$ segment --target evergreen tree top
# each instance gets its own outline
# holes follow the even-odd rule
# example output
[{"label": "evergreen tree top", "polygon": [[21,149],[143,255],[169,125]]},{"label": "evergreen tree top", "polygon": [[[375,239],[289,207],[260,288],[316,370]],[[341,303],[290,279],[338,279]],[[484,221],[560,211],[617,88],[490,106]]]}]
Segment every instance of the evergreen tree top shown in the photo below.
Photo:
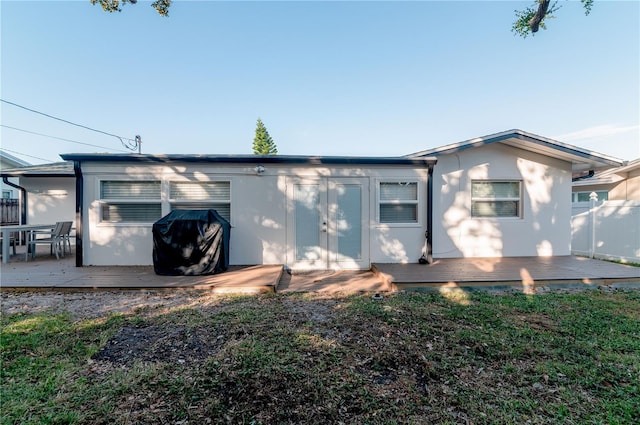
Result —
[{"label": "evergreen tree top", "polygon": [[256,155],[273,155],[277,154],[277,148],[274,141],[269,134],[264,124],[260,118],[257,119],[254,141],[253,139],[253,153]]}]

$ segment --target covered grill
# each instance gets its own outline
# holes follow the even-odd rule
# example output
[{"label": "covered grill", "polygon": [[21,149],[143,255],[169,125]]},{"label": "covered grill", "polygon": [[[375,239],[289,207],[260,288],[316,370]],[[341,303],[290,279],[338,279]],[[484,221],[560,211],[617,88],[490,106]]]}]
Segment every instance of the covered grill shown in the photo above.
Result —
[{"label": "covered grill", "polygon": [[219,273],[227,270],[229,265],[229,255],[230,223],[214,210],[174,210],[153,224],[153,260],[155,273],[159,275],[205,275]]}]

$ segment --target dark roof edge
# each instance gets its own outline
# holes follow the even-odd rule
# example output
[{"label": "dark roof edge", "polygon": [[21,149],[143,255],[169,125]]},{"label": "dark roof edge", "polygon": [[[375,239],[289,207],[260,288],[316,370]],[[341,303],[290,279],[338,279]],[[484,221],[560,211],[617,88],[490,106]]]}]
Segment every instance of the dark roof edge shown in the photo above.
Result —
[{"label": "dark roof edge", "polygon": [[61,154],[62,158],[67,161],[96,162],[124,162],[157,163],[182,162],[193,163],[250,164],[284,164],[317,165],[416,165],[423,166],[436,163],[436,158],[432,157],[409,158],[405,157],[355,157],[333,156],[295,156],[273,155],[228,155],[152,154]]}]

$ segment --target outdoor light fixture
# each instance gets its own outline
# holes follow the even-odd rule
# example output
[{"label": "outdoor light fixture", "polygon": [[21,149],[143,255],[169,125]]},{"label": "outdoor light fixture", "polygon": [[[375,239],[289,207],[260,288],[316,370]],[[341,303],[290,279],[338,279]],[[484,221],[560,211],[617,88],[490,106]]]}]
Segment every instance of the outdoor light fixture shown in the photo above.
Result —
[{"label": "outdoor light fixture", "polygon": [[258,165],[254,167],[254,170],[258,176],[262,175],[265,171],[265,167],[262,165]]}]

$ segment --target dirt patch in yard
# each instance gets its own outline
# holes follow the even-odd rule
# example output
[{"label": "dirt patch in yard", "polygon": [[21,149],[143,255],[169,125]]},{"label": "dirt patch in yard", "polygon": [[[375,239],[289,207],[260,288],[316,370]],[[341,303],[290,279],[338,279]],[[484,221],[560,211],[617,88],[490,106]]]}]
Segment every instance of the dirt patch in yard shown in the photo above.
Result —
[{"label": "dirt patch in yard", "polygon": [[149,326],[125,326],[113,337],[106,344],[99,352],[92,356],[93,360],[110,362],[117,365],[128,365],[135,361],[146,361],[188,364],[201,361],[215,354],[224,343],[224,335],[212,335],[211,330],[200,327],[190,328],[183,326],[165,326],[151,325]]},{"label": "dirt patch in yard", "polygon": [[19,292],[9,291],[0,293],[3,314],[9,314],[50,312],[59,313],[67,312],[76,320],[99,318],[113,314],[122,314],[126,315],[135,313],[156,314],[161,314],[175,308],[193,308],[211,306],[220,303],[221,297],[208,291],[190,290],[119,290],[117,291],[33,291]]}]

